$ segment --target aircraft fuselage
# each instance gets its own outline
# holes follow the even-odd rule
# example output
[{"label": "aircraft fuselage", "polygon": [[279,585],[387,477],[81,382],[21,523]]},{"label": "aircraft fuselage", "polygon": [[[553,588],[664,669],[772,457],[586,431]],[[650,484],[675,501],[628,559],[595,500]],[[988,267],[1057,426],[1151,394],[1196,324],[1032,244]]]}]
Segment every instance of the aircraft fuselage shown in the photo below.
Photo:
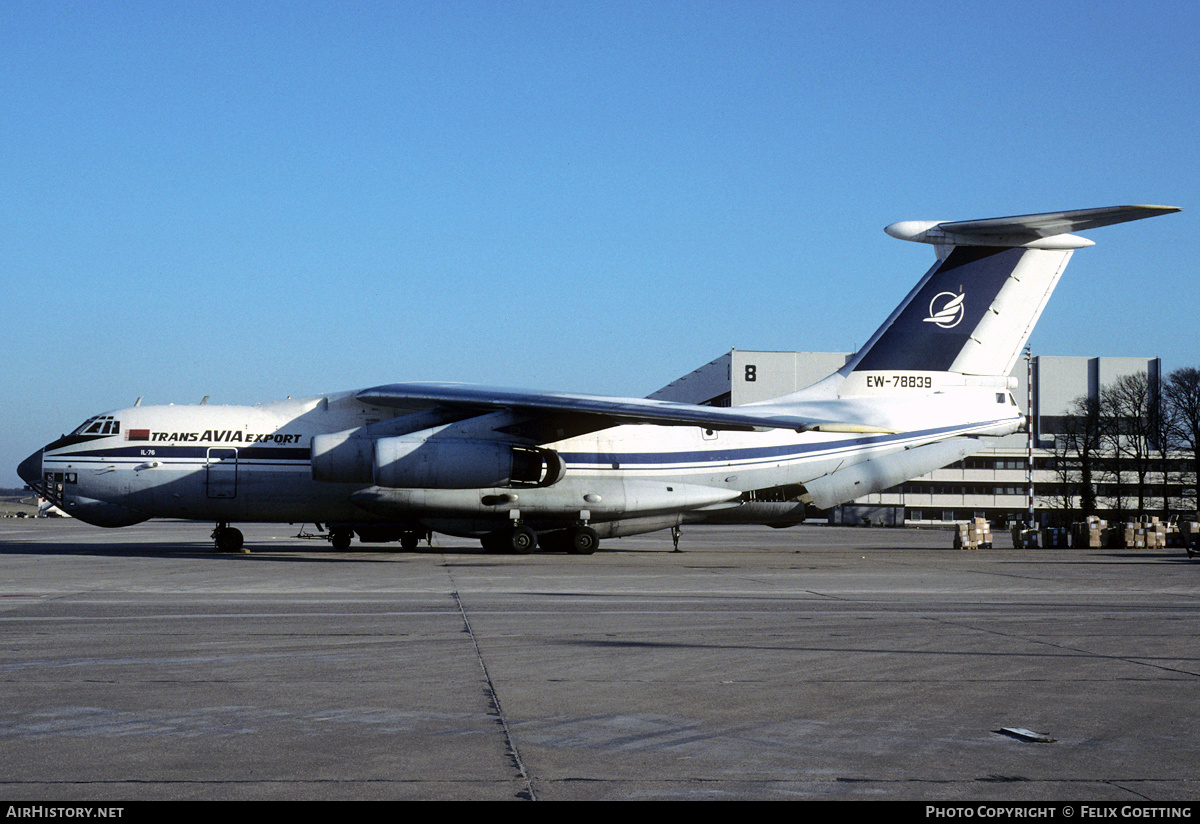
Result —
[{"label": "aircraft fuselage", "polygon": [[[737,508],[744,492],[801,483],[847,465],[962,434],[999,434],[1016,428],[1011,407],[1005,406],[983,425],[926,426],[915,432],[852,435],[775,429],[763,432],[720,431],[688,426],[624,425],[544,444],[564,461],[563,477],[547,486],[506,484],[479,488],[383,486],[369,481],[331,482],[314,478],[312,447],[314,437],[362,429],[400,419],[393,410],[370,406],[349,393],[251,406],[136,406],[101,415],[35,454],[40,470],[24,463],[21,471],[41,478],[50,496],[72,515],[101,526],[123,526],[157,516],[222,522],[263,522],[400,525],[466,536],[480,536],[516,520],[540,529],[587,523],[603,538],[679,525],[685,518]],[[442,441],[461,435],[455,424]],[[963,421],[957,408],[947,420]],[[921,416],[930,422],[927,402]]]}]

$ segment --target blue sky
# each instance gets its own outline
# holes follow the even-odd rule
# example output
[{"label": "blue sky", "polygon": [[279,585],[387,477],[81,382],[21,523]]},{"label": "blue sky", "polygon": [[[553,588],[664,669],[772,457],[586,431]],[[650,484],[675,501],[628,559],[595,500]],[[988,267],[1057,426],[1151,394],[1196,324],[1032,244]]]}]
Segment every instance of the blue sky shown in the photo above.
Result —
[{"label": "blue sky", "polygon": [[249,403],[397,381],[431,379],[642,396],[731,348],[846,352],[862,344],[932,262],[931,248],[885,237],[882,226],[901,219],[963,219],[1131,203],[1183,206],[1185,213],[1090,232],[1098,246],[1077,252],[1031,341],[1037,354],[1160,356],[1166,369],[1199,365],[1197,257],[1200,5],[1194,2],[931,3],[681,2],[6,2],[0,5],[0,272],[4,285],[0,485],[17,485],[17,461],[99,411],[145,403]]}]

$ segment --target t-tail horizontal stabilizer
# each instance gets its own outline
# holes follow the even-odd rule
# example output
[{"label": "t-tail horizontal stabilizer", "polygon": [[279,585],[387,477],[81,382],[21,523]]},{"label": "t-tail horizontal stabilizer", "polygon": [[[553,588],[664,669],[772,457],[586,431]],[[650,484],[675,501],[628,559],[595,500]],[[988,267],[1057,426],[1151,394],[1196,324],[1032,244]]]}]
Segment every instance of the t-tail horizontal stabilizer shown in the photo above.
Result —
[{"label": "t-tail horizontal stabilizer", "polygon": [[1181,211],[1175,207],[1147,205],[1130,205],[954,222],[922,221],[902,221],[886,226],[885,232],[899,239],[942,245],[958,245],[1061,249],[1073,249],[1094,245],[1094,241],[1069,235],[1069,233]]}]

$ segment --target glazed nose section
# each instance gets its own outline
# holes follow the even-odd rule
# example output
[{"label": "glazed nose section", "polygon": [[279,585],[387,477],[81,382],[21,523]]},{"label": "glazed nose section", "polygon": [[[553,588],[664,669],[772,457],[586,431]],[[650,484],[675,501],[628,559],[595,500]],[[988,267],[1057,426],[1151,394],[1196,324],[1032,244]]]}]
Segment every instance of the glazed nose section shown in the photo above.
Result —
[{"label": "glazed nose section", "polygon": [[43,450],[39,449],[34,453],[20,463],[17,470],[19,477],[31,486],[42,481],[42,464]]}]

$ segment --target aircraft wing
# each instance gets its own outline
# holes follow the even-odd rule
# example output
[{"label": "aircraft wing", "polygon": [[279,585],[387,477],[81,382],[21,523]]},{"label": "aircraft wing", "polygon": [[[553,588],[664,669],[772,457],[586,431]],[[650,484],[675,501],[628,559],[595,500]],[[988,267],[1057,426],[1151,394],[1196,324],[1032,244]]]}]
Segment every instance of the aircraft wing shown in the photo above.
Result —
[{"label": "aircraft wing", "polygon": [[619,424],[645,424],[671,426],[695,426],[719,430],[753,431],[784,428],[799,431],[870,433],[888,433],[892,430],[851,422],[828,420],[779,413],[776,409],[764,409],[756,414],[747,407],[723,408],[637,398],[619,398],[567,393],[548,393],[476,386],[453,383],[402,383],[374,387],[357,392],[355,397],[362,402],[380,406],[414,410],[439,407],[484,413],[499,410],[512,410],[532,416],[551,415],[573,417],[583,429],[596,430]]}]

